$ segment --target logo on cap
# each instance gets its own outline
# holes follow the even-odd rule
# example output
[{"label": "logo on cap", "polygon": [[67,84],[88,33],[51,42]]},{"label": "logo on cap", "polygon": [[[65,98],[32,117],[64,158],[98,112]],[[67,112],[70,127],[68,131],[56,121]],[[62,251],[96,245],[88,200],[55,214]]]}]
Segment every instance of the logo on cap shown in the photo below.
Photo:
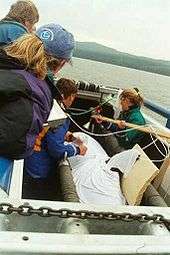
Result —
[{"label": "logo on cap", "polygon": [[40,38],[44,40],[48,40],[53,41],[54,37],[54,33],[49,29],[45,29],[45,30],[41,32],[40,37]]}]

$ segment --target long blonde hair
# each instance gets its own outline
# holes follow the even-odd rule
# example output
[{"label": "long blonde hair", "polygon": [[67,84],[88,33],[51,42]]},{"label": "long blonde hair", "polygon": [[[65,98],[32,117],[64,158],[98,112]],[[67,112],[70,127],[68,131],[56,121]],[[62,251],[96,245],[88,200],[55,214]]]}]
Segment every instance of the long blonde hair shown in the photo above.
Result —
[{"label": "long blonde hair", "polygon": [[7,55],[12,57],[15,58],[20,61],[20,63],[24,65],[26,70],[30,70],[32,72],[40,79],[44,79],[47,73],[47,62],[49,61],[49,57],[45,52],[45,50],[42,42],[36,35],[32,34],[26,34],[19,38],[10,45],[4,48],[5,51]]}]

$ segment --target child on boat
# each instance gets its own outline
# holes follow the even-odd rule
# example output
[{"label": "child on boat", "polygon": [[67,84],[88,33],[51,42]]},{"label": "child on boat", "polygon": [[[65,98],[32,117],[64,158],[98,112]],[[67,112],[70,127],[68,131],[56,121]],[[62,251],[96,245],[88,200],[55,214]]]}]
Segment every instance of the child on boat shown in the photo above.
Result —
[{"label": "child on boat", "polygon": [[[139,89],[125,89],[120,95],[119,97],[122,110],[118,118],[119,120],[117,124],[117,125],[108,122],[102,121],[102,119],[100,115],[95,117],[95,119],[98,123],[102,123],[102,126],[108,130],[110,132],[115,132],[127,129],[125,125],[125,122],[127,122],[139,125],[145,125],[146,123],[144,118],[140,110],[143,103],[143,99],[141,95],[138,90]],[[113,142],[114,144],[118,142],[118,146],[111,146],[115,148],[116,148],[117,151],[112,151],[110,156],[122,151],[124,149],[129,149],[133,147],[134,145],[142,140],[144,136],[144,133],[135,129],[133,129],[133,130],[121,133],[116,134],[111,139],[111,136],[102,138],[105,140],[110,140],[113,138]],[[108,144],[108,141],[103,141],[100,143],[104,144]]]},{"label": "child on boat", "polygon": [[[44,199],[44,196],[46,196],[50,189],[50,180],[53,173],[55,173],[56,163],[65,157],[69,157],[77,155],[85,155],[87,148],[80,139],[74,137],[71,132],[68,131],[70,122],[68,118],[64,122],[64,124],[60,126],[55,129],[49,129],[45,127],[39,135],[36,140],[34,148],[34,153],[25,160],[25,170],[24,193],[28,199],[31,193],[31,198],[35,198]],[[69,108],[73,102],[76,96],[77,92],[77,88],[75,82],[71,80],[62,78],[57,82],[57,88],[60,92],[61,96],[59,100],[64,106],[65,108]],[[32,183],[30,188],[30,182]]]}]

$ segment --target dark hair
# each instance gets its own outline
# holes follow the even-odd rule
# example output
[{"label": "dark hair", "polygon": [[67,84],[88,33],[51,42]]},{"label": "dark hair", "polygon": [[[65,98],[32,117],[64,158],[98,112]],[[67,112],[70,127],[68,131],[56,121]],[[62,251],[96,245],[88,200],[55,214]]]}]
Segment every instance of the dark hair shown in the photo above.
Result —
[{"label": "dark hair", "polygon": [[[62,96],[63,94],[64,99],[65,99],[73,94],[77,94],[77,86],[75,81],[73,80],[68,79],[64,78],[62,78],[58,80],[56,84],[56,86],[59,91]],[[57,99],[59,99],[58,97]]]},{"label": "dark hair", "polygon": [[120,100],[123,99],[128,98],[133,105],[140,106],[143,104],[143,98],[139,92],[138,88],[135,88],[131,89],[127,89],[123,90],[123,91],[120,95]]}]

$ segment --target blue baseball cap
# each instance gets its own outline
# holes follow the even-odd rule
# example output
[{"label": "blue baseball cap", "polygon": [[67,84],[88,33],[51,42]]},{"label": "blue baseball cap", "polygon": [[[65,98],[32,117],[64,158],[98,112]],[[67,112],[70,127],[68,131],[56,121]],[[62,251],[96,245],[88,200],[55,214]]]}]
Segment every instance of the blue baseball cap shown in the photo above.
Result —
[{"label": "blue baseball cap", "polygon": [[51,55],[54,57],[63,59],[70,60],[73,54],[74,46],[75,48],[75,43],[74,36],[58,24],[51,23],[40,27],[41,28],[37,29],[36,34],[42,41],[44,45],[45,51],[46,49],[47,54]]}]

